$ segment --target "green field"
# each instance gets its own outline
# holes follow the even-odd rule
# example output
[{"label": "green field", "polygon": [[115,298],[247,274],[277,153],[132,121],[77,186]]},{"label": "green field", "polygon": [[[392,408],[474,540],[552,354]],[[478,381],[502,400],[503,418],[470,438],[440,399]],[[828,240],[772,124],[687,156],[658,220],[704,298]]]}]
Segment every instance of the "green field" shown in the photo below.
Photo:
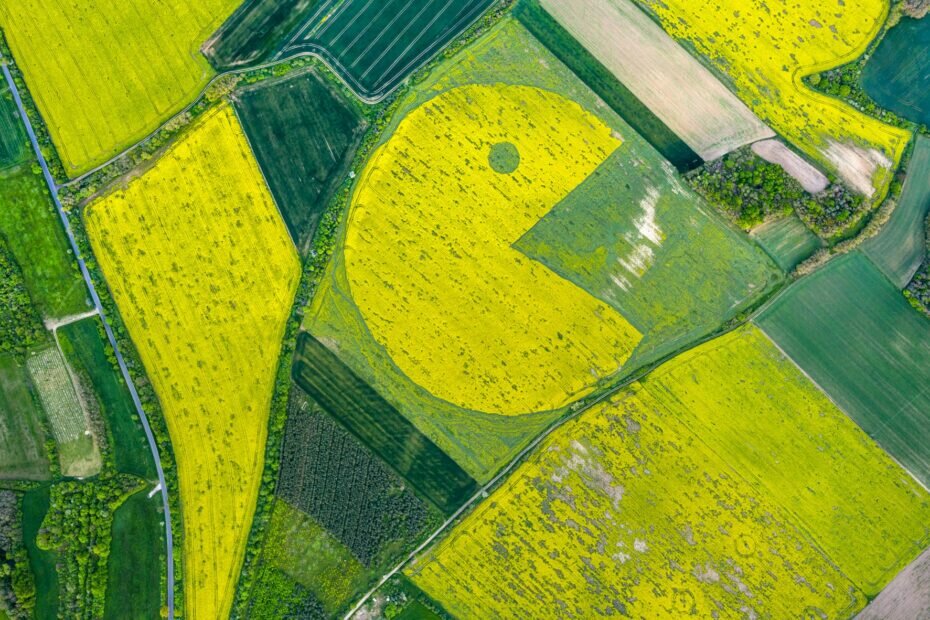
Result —
[{"label": "green field", "polygon": [[28,139],[23,128],[17,109],[7,86],[3,85],[0,89],[0,171],[23,161],[28,155]]},{"label": "green field", "polygon": [[784,271],[789,272],[806,259],[813,255],[822,245],[821,240],[813,233],[805,225],[796,215],[790,215],[763,224],[752,231],[751,235],[756,241],[773,259]]},{"label": "green field", "polygon": [[399,615],[395,616],[396,620],[437,620],[441,619],[438,615],[418,600],[413,600],[403,608]]},{"label": "green field", "polygon": [[325,11],[313,12],[311,20],[300,29],[283,50],[283,54],[311,51],[320,53],[351,86],[357,92],[372,99],[386,94],[411,73],[427,61],[474,21],[492,4],[494,0],[460,0],[453,2],[442,0],[385,0],[379,3],[368,0],[326,0]]},{"label": "green field", "polygon": [[926,485],[930,485],[930,390],[925,388],[930,382],[930,323],[913,309],[901,294],[864,255],[856,252],[834,260],[827,267],[796,284],[770,306],[758,320],[760,327],[858,424],[892,456]]},{"label": "green field", "polygon": [[37,594],[35,612],[35,620],[52,620],[58,617],[59,580],[56,567],[57,557],[56,553],[39,549],[36,543],[37,535],[50,505],[49,487],[45,486],[31,490],[24,494],[22,506],[23,518],[23,537],[36,585]]},{"label": "green field", "polygon": [[45,436],[39,419],[43,414],[30,390],[30,385],[25,366],[11,355],[0,355],[0,479],[19,479],[40,480],[49,478],[49,466],[44,446]]},{"label": "green field", "polygon": [[409,483],[420,494],[446,513],[451,514],[477,490],[476,482],[437,446],[322,344],[310,335],[303,332],[298,342],[298,351],[294,369],[294,377],[298,384],[331,415],[368,446]]},{"label": "green field", "polygon": [[346,99],[336,88],[311,71],[300,75],[248,89],[236,94],[236,110],[285,221],[298,248],[303,248],[311,237],[332,193],[345,175],[366,126],[356,103]]},{"label": "green field", "polygon": [[58,447],[62,473],[67,476],[84,477],[93,475],[99,472],[102,465],[101,455],[95,440],[88,427],[87,415],[82,406],[65,361],[56,347],[52,346],[39,351],[32,352],[27,359],[26,366],[43,408],[47,416]]},{"label": "green field", "polygon": [[930,74],[926,69],[930,60],[930,20],[905,18],[887,33],[863,69],[861,80],[862,87],[870,97],[883,107],[919,124],[930,125]]},{"label": "green field", "polygon": [[897,206],[890,219],[878,235],[863,244],[862,250],[892,282],[902,289],[906,287],[927,256],[925,222],[930,211],[930,138],[923,135],[917,135],[913,154],[908,164],[906,181]]},{"label": "green field", "polygon": [[70,250],[62,225],[52,203],[40,170],[24,165],[19,168],[0,175],[0,233],[6,237],[10,249],[23,272],[27,288],[34,303],[44,317],[61,317],[86,311],[89,307],[86,289]]},{"label": "green field", "polygon": [[702,160],[690,147],[673,132],[605,67],[541,7],[537,0],[521,0],[514,10],[514,14],[524,26],[554,55],[567,66],[635,130],[680,171],[690,170],[702,164]]},{"label": "green field", "polygon": [[121,472],[135,475],[145,479],[152,479],[155,475],[154,465],[146,438],[127,387],[117,367],[109,344],[105,342],[100,319],[95,316],[61,327],[57,331],[60,346],[73,370],[86,379],[93,388],[112,440],[116,469]]},{"label": "green field", "polygon": [[437,528],[442,522],[441,514],[427,502],[416,497],[407,484],[356,438],[308,398],[295,386],[291,391],[277,484],[274,492],[292,506],[308,514],[340,541],[367,567],[388,569],[405,553],[414,548],[420,536]]},{"label": "green field", "polygon": [[145,620],[159,617],[161,602],[161,579],[164,563],[163,552],[164,548],[160,494],[149,499],[147,488],[127,499],[114,513],[108,565],[108,576],[104,618],[108,620]]},{"label": "green field", "polygon": [[202,49],[204,53],[216,69],[220,70],[267,61],[287,42],[288,36],[306,22],[312,21],[317,10],[325,10],[331,4],[322,0],[246,0],[242,5],[223,25]]}]

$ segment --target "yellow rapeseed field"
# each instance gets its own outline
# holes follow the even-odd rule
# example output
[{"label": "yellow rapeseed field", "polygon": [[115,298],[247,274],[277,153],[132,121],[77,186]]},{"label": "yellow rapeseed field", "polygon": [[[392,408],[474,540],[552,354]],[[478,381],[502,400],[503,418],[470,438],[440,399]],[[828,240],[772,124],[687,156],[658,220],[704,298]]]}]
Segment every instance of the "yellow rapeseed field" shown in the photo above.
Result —
[{"label": "yellow rapeseed field", "polygon": [[94,252],[162,405],[177,462],[184,527],[184,617],[214,620],[229,614],[261,478],[268,412],[284,328],[299,278],[299,259],[232,110],[226,106],[210,113],[149,170],[122,189],[92,204],[84,214]]},{"label": "yellow rapeseed field", "polygon": [[884,22],[889,6],[888,0],[861,0],[843,2],[835,0],[639,0],[653,10],[670,33],[691,42],[733,80],[739,95],[769,125],[788,138],[811,157],[839,175],[852,187],[866,195],[882,197],[909,137],[908,132],[886,125],[830,97],[814,92],[801,82],[802,77],[849,62],[863,53]]},{"label": "yellow rapeseed field", "polygon": [[[640,335],[618,312],[514,249],[512,245],[622,144],[601,121],[572,101],[536,88],[500,85],[466,86],[450,90],[411,112],[372,158],[354,196],[345,243],[345,262],[351,293],[374,338],[384,346],[402,372],[431,393],[454,404],[483,412],[513,415],[558,408],[590,389],[598,377],[617,372],[640,339]],[[493,151],[499,171],[492,168]]]},{"label": "yellow rapeseed field", "polygon": [[755,327],[748,327],[713,341],[663,366],[645,380],[555,432],[510,479],[460,524],[450,536],[406,571],[419,586],[459,617],[543,617],[558,608],[569,617],[591,617],[611,610],[632,617],[719,617],[825,618],[850,617],[928,544],[930,496],[804,377]]},{"label": "yellow rapeseed field", "polygon": [[197,48],[241,2],[237,0],[162,0],[155,2],[148,0],[0,0],[0,23],[69,174],[79,173],[115,155],[118,151],[145,136],[162,121],[188,103],[214,73]]}]

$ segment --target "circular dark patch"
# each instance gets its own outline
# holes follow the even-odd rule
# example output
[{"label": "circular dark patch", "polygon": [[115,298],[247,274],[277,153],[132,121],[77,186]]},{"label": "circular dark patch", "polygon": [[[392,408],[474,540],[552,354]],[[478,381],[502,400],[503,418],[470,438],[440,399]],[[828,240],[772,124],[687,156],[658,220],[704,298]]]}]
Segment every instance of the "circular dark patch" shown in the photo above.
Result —
[{"label": "circular dark patch", "polygon": [[520,156],[516,146],[509,142],[501,142],[492,145],[489,155],[489,164],[494,171],[501,174],[511,174],[518,168],[520,161]]}]

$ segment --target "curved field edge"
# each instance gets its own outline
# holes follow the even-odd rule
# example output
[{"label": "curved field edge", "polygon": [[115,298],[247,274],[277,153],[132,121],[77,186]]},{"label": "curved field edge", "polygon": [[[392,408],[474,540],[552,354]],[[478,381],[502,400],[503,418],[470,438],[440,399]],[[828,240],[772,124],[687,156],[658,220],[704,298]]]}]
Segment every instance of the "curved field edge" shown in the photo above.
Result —
[{"label": "curved field edge", "polygon": [[[196,618],[228,614],[260,483],[268,413],[284,326],[298,281],[299,260],[232,111],[225,105],[205,116],[147,172],[86,208],[84,215],[89,237],[124,321],[161,401],[177,463],[184,525],[185,613]],[[242,368],[252,369],[249,380],[243,377]]]}]

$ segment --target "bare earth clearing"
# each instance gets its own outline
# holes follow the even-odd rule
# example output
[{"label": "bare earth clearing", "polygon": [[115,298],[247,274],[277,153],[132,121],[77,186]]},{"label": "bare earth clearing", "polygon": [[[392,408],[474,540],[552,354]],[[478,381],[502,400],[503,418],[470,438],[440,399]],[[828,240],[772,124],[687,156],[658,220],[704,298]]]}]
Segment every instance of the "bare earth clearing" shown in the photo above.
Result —
[{"label": "bare earth clearing", "polygon": [[674,132],[706,161],[711,161],[743,145],[774,136],[774,132],[768,127],[706,68],[670,37],[642,11],[628,0],[582,0],[575,2],[560,0],[540,0],[541,5],[593,55],[603,64]]},{"label": "bare earth clearing", "polygon": [[905,569],[857,616],[856,620],[911,620],[918,619],[925,620],[930,618],[930,550],[926,550],[921,556]]},{"label": "bare earth clearing", "polygon": [[829,184],[828,178],[811,164],[791,150],[780,141],[776,139],[768,139],[753,144],[751,148],[754,153],[768,162],[779,165],[782,169],[800,183],[807,193],[815,194],[827,188]]}]

